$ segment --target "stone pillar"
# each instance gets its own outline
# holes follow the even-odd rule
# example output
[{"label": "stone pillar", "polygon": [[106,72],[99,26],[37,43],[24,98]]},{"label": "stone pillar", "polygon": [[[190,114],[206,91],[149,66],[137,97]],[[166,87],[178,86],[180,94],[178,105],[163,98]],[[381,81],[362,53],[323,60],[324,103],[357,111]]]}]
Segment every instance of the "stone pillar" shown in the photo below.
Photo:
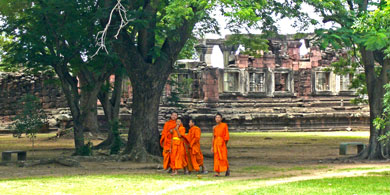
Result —
[{"label": "stone pillar", "polygon": [[208,66],[212,66],[211,57],[212,59],[212,54],[214,46],[215,45],[206,45],[205,60],[205,61],[207,65]]},{"label": "stone pillar", "polygon": [[275,58],[275,64],[281,65],[282,64],[280,56],[284,55],[283,54],[282,47],[283,47],[282,43],[283,44],[280,40],[270,40],[270,48],[269,52],[270,51],[274,54]]},{"label": "stone pillar", "polygon": [[200,63],[201,62],[205,62],[205,57],[207,49],[206,45],[202,44],[198,44],[200,45],[196,45],[195,48],[199,56]]},{"label": "stone pillar", "polygon": [[204,96],[204,98],[203,98],[205,102],[217,102],[219,99],[218,85],[218,81],[219,73],[218,68],[208,67],[207,67],[202,70],[201,83],[201,85]]},{"label": "stone pillar", "polygon": [[200,44],[196,46],[195,47],[195,48],[199,56],[200,63],[201,62],[206,62],[207,66],[212,66],[211,63],[211,56],[213,49],[214,45],[210,45]]},{"label": "stone pillar", "polygon": [[238,45],[228,46],[222,43],[218,45],[221,50],[223,54],[223,63],[225,68],[228,67],[229,63],[229,61],[234,60],[234,56],[235,56],[234,52],[238,49]]}]

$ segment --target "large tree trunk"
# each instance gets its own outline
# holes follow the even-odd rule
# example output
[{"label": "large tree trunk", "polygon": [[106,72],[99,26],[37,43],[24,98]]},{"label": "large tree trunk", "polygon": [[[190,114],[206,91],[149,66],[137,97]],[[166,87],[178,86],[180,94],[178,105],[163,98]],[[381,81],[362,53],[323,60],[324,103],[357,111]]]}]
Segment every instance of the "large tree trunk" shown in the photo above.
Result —
[{"label": "large tree trunk", "polygon": [[[72,116],[74,124],[74,136],[76,148],[76,152],[75,155],[90,155],[88,151],[89,149],[84,148],[89,146],[84,145],[84,132],[86,132],[86,122],[87,118],[91,111],[94,107],[94,104],[96,107],[96,98],[99,91],[101,87],[101,82],[97,82],[93,89],[91,89],[91,91],[87,93],[83,93],[77,101],[74,97],[73,99],[72,97],[70,101],[76,102],[73,104],[75,108],[73,109],[71,108]],[[81,102],[80,99],[85,99],[85,102]],[[77,96],[73,95],[73,97]],[[79,102],[78,104],[76,103]]]},{"label": "large tree trunk", "polygon": [[96,134],[100,133],[99,128],[97,117],[97,97],[89,97],[91,92],[90,90],[91,88],[88,83],[82,75],[81,73],[79,76],[80,85],[81,89],[80,94],[81,94],[80,101],[80,105],[87,105],[90,100],[92,105],[90,109],[86,109],[85,112],[85,119],[83,120],[84,132],[91,132],[91,133],[96,135]]},{"label": "large tree trunk", "polygon": [[78,93],[77,86],[77,80],[72,77],[66,75],[66,73],[59,68],[61,67],[54,67],[56,68],[56,72],[58,75],[62,84],[62,86],[61,84],[63,90],[71,112],[73,123],[74,136],[75,150],[75,155],[81,155],[81,152],[84,146],[84,134],[83,136],[84,129],[83,125],[81,121],[83,120],[81,115],[79,103],[80,97]]},{"label": "large tree trunk", "polygon": [[151,160],[150,155],[156,155],[161,156],[159,141],[158,118],[160,99],[161,94],[166,81],[167,76],[161,75],[156,69],[151,66],[147,66],[150,68],[145,75],[148,78],[134,76],[134,74],[130,75],[133,88],[133,96],[132,113],[128,137],[128,141],[126,146],[125,153],[129,153],[133,160],[143,162]]},{"label": "large tree trunk", "polygon": [[376,129],[373,123],[374,119],[381,116],[383,112],[383,99],[385,91],[383,87],[388,81],[388,72],[390,68],[390,64],[388,60],[382,65],[382,70],[379,76],[375,71],[375,66],[374,53],[363,48],[361,49],[362,59],[364,65],[366,80],[368,95],[369,104],[370,112],[370,131],[369,144],[365,151],[360,154],[360,158],[367,159],[383,159],[382,150],[384,146],[378,141],[379,136],[384,135],[387,129]]},{"label": "large tree trunk", "polygon": [[[63,90],[71,112],[72,116],[74,131],[75,155],[90,155],[85,153],[85,147],[84,141],[84,137],[85,127],[83,123],[87,115],[87,111],[91,110],[94,104],[96,104],[96,99],[97,95],[101,88],[103,82],[95,82],[92,88],[86,93],[80,94],[83,96],[80,96],[78,89],[78,79],[70,75],[66,70],[66,64],[60,65],[53,66],[60,80],[62,85],[61,85]],[[86,100],[81,105],[80,100],[82,97]]]},{"label": "large tree trunk", "polygon": [[116,147],[121,146],[122,142],[119,136],[119,114],[121,97],[122,87],[123,73],[118,73],[118,71],[115,75],[114,89],[112,93],[111,99],[109,99],[109,91],[99,91],[98,97],[102,105],[105,115],[106,120],[109,124],[110,128],[108,132],[108,136],[106,140],[105,140],[95,147],[95,149],[104,149]]},{"label": "large tree trunk", "polygon": [[[152,1],[146,1],[143,7],[143,14],[139,19],[148,21],[146,26],[141,28],[135,27],[131,32],[124,30],[120,31],[117,41],[113,41],[113,48],[124,66],[131,81],[133,89],[133,93],[132,114],[131,118],[127,144],[124,153],[129,154],[131,160],[142,162],[152,160],[156,160],[156,155],[161,156],[159,141],[158,118],[160,99],[163,89],[168,77],[173,70],[173,66],[180,52],[191,35],[194,27],[198,20],[197,16],[189,20],[184,19],[183,24],[173,30],[167,30],[167,37],[163,38],[156,35],[152,29],[156,29],[159,3]],[[193,12],[197,13],[198,7],[192,7]],[[121,22],[116,20],[117,24]]]}]

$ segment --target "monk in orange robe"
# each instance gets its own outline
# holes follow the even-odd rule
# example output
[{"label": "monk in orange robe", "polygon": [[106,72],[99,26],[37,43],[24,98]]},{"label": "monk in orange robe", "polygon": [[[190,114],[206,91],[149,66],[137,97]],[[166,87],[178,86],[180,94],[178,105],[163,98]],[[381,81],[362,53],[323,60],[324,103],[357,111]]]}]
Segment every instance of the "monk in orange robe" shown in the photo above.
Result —
[{"label": "monk in orange robe", "polygon": [[184,169],[186,175],[188,171],[186,167],[187,165],[187,160],[186,155],[184,135],[185,135],[185,129],[181,123],[181,119],[177,119],[176,122],[176,128],[172,130],[172,139],[171,150],[170,163],[172,170],[172,175],[177,175],[179,169]]},{"label": "monk in orange robe", "polygon": [[194,170],[199,172],[200,168],[201,167],[202,167],[202,171],[203,173],[207,173],[206,169],[204,165],[204,160],[203,155],[201,151],[200,146],[201,129],[197,126],[195,126],[195,120],[190,118],[189,122],[189,126],[190,128],[188,133],[186,136],[187,141],[188,139],[190,161]]},{"label": "monk in orange robe", "polygon": [[176,126],[176,122],[178,115],[176,112],[172,112],[171,115],[170,120],[165,123],[161,135],[160,144],[163,149],[163,167],[166,171],[169,167],[170,170],[170,159],[171,149],[172,135],[172,131]]},{"label": "monk in orange robe", "polygon": [[229,140],[228,124],[222,122],[222,115],[218,113],[215,117],[215,120],[217,124],[213,128],[213,136],[212,143],[211,152],[214,153],[214,171],[217,173],[213,176],[220,176],[220,172],[226,172],[225,176],[229,176],[230,174],[228,161],[227,156],[227,146],[226,146]]}]

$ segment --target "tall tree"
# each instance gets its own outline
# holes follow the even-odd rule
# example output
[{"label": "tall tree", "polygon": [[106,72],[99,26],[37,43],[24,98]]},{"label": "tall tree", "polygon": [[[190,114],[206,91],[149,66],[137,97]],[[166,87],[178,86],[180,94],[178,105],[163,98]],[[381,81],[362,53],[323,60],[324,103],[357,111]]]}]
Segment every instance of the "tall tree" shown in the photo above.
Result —
[{"label": "tall tree", "polygon": [[122,145],[122,141],[119,135],[119,115],[121,99],[122,85],[123,78],[125,74],[122,71],[121,66],[117,66],[115,73],[115,79],[114,83],[111,83],[110,77],[106,82],[102,90],[98,93],[98,98],[100,101],[104,111],[106,120],[109,124],[110,130],[109,130],[107,139],[100,143],[94,148],[99,149],[111,148],[111,150],[116,150],[110,153],[118,154],[119,150]]},{"label": "tall tree", "polygon": [[[382,99],[385,92],[383,85],[389,82],[390,60],[385,58],[385,51],[389,45],[388,40],[389,36],[388,21],[389,16],[385,14],[375,19],[373,14],[368,14],[368,8],[376,7],[380,10],[387,6],[386,2],[382,0],[379,4],[378,1],[360,0],[304,0],[314,7],[316,12],[320,14],[323,18],[322,23],[332,22],[337,25],[330,29],[321,29],[317,30],[317,34],[322,38],[322,46],[325,47],[329,44],[336,48],[345,47],[353,48],[355,52],[353,57],[360,62],[364,68],[370,113],[370,132],[369,145],[360,156],[360,158],[367,159],[379,159],[383,158],[381,152],[385,146],[379,143],[378,138],[383,135],[389,130],[388,127],[383,129],[376,129],[373,123],[375,117],[382,116],[383,108]],[[362,21],[368,22],[367,25],[360,22]]]},{"label": "tall tree", "polygon": [[[375,78],[383,83],[379,83],[381,89],[385,94],[378,99],[382,104],[380,109],[381,113],[376,116],[377,118],[374,122],[374,126],[377,130],[377,134],[374,138],[378,141],[377,146],[371,148],[378,148],[382,158],[390,158],[390,136],[389,109],[390,105],[389,98],[390,90],[389,92],[390,58],[390,1],[382,1],[376,10],[361,17],[357,23],[356,21],[354,28],[357,33],[364,34],[360,43],[364,45],[367,50],[374,51],[374,58],[382,67],[380,74]],[[378,125],[379,120],[383,119],[387,122]],[[383,84],[386,87],[382,88]]]},{"label": "tall tree", "polygon": [[[96,98],[104,82],[113,71],[114,61],[110,56],[103,54],[91,58],[96,49],[94,48],[95,36],[101,24],[100,19],[105,17],[101,4],[104,1],[92,0],[60,1],[59,0],[22,0],[17,2],[11,1],[0,1],[0,14],[4,22],[0,28],[7,36],[12,38],[12,43],[8,44],[3,47],[6,52],[3,56],[2,64],[20,64],[24,67],[37,71],[42,70],[51,70],[55,72],[59,79],[73,118],[75,147],[75,154],[81,155],[84,147],[84,138],[83,134],[86,127],[85,121],[96,103]],[[80,77],[84,84],[80,85]]]},{"label": "tall tree", "polygon": [[[109,37],[114,50],[118,55],[127,72],[133,87],[133,95],[132,114],[125,153],[129,153],[134,160],[141,161],[146,161],[153,155],[160,155],[159,136],[157,126],[160,97],[164,86],[173,69],[173,65],[186,42],[197,32],[218,31],[218,26],[216,20],[213,16],[212,11],[218,9],[228,18],[228,27],[235,32],[240,32],[240,29],[261,28],[261,18],[271,20],[270,17],[261,17],[274,6],[288,6],[291,10],[297,3],[288,0],[286,4],[279,4],[274,1],[266,5],[266,0],[211,0],[192,0],[184,1],[180,0],[164,1],[155,0],[127,1],[119,0],[115,2],[109,1],[107,8],[111,8],[113,16],[107,26],[119,30],[115,40]],[[100,40],[101,48],[104,48],[105,33],[103,32]],[[268,23],[264,20],[263,25]]]}]

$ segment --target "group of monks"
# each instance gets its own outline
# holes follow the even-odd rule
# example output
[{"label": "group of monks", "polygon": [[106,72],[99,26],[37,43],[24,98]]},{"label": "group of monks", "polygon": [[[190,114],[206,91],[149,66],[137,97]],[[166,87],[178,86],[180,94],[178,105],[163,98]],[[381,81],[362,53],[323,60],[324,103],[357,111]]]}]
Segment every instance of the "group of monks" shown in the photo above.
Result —
[{"label": "group of monks", "polygon": [[[204,163],[204,158],[200,146],[201,129],[194,124],[196,123],[194,119],[189,119],[189,129],[186,135],[186,130],[176,112],[172,112],[171,115],[170,120],[166,122],[161,134],[160,144],[163,149],[163,155],[164,159],[163,164],[164,169],[172,173],[172,175],[177,175],[179,169],[183,169],[185,174],[188,174],[193,171],[197,171],[198,173],[207,173]],[[225,175],[228,176],[230,175],[229,167],[227,157],[227,148],[226,146],[229,140],[228,124],[222,122],[222,115],[218,113],[215,117],[216,124],[213,128],[213,135],[211,149],[210,151],[214,154],[214,170],[216,174],[213,176],[220,176],[220,172],[226,172]],[[200,172],[200,166],[203,170]]]}]

